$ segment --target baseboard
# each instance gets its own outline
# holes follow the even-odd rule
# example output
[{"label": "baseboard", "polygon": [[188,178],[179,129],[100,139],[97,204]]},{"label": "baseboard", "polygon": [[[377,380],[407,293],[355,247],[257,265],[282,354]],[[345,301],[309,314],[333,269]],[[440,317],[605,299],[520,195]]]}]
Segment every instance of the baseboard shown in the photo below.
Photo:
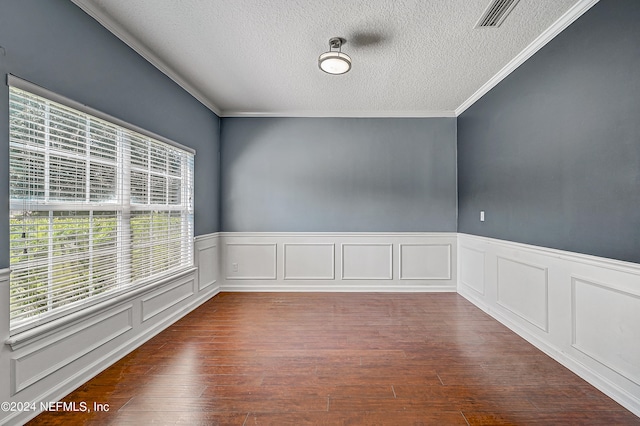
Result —
[{"label": "baseboard", "polygon": [[224,287],[224,292],[354,292],[391,293],[396,292],[400,293],[423,292],[456,292],[456,286],[430,286],[426,288],[423,286],[396,286],[382,285],[378,286],[363,284],[350,286],[346,285],[333,286],[327,285],[311,285],[307,284],[291,285],[283,285],[271,284],[267,285],[261,284],[247,284],[235,285],[227,282]]}]

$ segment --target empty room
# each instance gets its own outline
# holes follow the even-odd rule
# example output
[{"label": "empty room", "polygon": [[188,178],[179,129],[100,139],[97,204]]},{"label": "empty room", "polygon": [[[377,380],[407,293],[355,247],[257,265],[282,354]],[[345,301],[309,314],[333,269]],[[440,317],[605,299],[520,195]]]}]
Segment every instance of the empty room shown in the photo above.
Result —
[{"label": "empty room", "polygon": [[640,424],[640,3],[636,0],[317,0],[0,0],[0,353],[0,425],[304,425],[415,425]]}]

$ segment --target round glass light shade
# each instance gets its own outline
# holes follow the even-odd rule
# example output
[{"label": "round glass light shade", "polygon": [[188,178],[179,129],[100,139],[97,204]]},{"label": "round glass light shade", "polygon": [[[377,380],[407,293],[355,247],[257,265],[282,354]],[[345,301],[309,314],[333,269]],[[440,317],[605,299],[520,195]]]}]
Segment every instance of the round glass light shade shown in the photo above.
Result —
[{"label": "round glass light shade", "polygon": [[345,73],[349,71],[351,67],[351,58],[347,55],[341,52],[330,51],[324,53],[320,55],[319,60],[319,66],[321,70],[327,73],[336,75]]}]

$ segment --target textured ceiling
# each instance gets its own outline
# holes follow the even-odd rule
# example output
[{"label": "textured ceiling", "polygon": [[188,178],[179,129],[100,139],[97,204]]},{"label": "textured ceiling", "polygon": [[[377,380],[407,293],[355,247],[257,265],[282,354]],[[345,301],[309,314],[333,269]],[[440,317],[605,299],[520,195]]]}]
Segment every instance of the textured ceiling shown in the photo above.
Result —
[{"label": "textured ceiling", "polygon": [[[576,11],[582,13],[598,0],[521,0],[499,28],[473,28],[491,0],[124,0],[72,0],[78,5],[220,115],[341,116],[453,116],[506,67],[541,35]],[[348,39],[342,50],[354,60],[352,70],[345,75],[334,76],[323,73],[317,66],[317,56],[328,49],[328,40],[335,35]]]}]

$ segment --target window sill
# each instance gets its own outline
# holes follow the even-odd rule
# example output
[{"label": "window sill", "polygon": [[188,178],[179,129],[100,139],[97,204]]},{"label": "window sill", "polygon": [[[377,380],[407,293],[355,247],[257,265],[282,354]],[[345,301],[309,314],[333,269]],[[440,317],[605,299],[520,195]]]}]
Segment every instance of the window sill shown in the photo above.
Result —
[{"label": "window sill", "polygon": [[165,283],[175,280],[193,273],[198,269],[192,266],[188,268],[164,277],[160,280],[149,283],[120,294],[115,295],[114,297],[71,313],[67,315],[18,333],[6,340],[5,344],[11,346],[11,350],[16,350],[59,331],[73,323],[80,322],[84,319],[104,311],[111,307],[132,299],[136,297],[154,290]]}]

